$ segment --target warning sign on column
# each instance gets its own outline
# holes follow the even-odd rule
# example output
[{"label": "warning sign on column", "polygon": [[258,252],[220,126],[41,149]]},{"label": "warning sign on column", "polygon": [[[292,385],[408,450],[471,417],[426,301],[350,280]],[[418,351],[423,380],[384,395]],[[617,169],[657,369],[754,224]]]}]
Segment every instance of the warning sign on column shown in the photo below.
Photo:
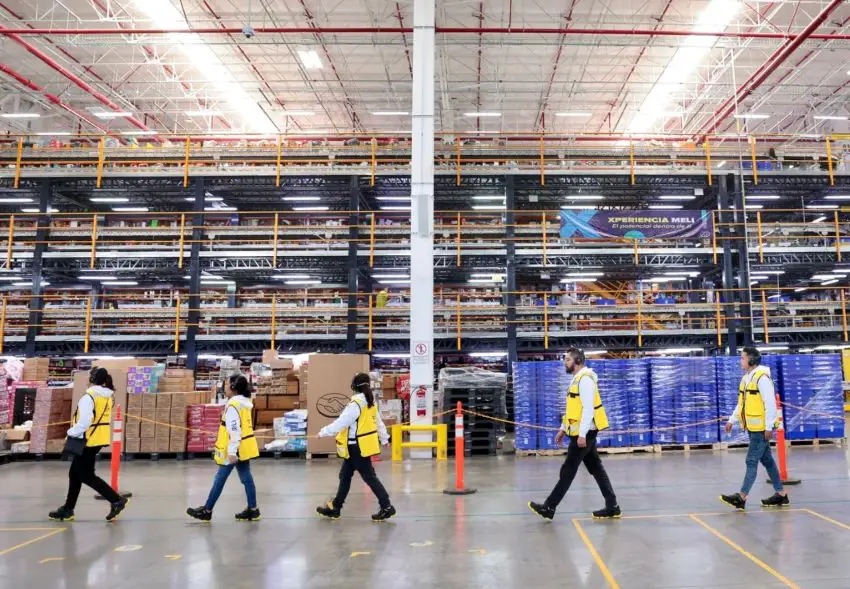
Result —
[{"label": "warning sign on column", "polygon": [[430,364],[429,349],[429,343],[422,341],[419,342],[414,342],[413,347],[413,353],[411,359],[412,364]]}]

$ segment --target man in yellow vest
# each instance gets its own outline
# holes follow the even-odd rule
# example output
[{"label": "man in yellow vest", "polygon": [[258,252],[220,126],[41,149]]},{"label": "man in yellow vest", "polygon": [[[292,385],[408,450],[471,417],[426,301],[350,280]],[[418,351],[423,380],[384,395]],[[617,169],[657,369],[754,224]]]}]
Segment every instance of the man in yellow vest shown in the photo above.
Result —
[{"label": "man in yellow vest", "polygon": [[566,371],[573,375],[567,394],[566,410],[560,431],[556,434],[555,442],[559,447],[567,435],[570,440],[565,461],[561,469],[559,481],[549,496],[543,504],[529,502],[529,508],[535,513],[547,520],[553,520],[557,507],[568,491],[580,465],[584,464],[590,474],[594,477],[606,502],[605,508],[593,512],[593,517],[603,519],[621,517],[621,511],[609,478],[597,451],[596,440],[598,431],[607,429],[609,425],[607,416],[599,394],[596,373],[585,365],[585,355],[583,350],[572,347],[567,350],[564,360]]},{"label": "man in yellow vest", "polygon": [[721,501],[739,510],[744,510],[748,495],[756,479],[758,463],[762,463],[767,471],[775,491],[774,495],[760,501],[764,507],[781,507],[790,505],[790,501],[783,487],[779,471],[772,455],[770,444],[777,421],[776,393],[769,368],[761,365],[761,354],[755,347],[744,347],[741,356],[741,366],[745,373],[740,383],[737,406],[725,427],[727,433],[731,432],[734,425],[740,423],[742,429],[749,433],[749,447],[746,459],[746,473],[740,492],[729,495],[721,495]]}]

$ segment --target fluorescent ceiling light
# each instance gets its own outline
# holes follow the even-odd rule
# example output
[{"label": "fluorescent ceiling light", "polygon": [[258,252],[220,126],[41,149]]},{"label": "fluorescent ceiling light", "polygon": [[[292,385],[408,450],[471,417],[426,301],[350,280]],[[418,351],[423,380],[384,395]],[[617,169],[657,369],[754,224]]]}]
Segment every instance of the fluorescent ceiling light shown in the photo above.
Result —
[{"label": "fluorescent ceiling light", "polygon": [[381,205],[380,210],[387,211],[410,211],[412,207],[408,206],[402,206],[398,205],[400,206],[382,206]]},{"label": "fluorescent ceiling light", "polygon": [[507,357],[507,352],[474,352],[467,355],[471,357],[482,358],[502,358]]},{"label": "fluorescent ceiling light", "polygon": [[682,281],[687,280],[687,276],[659,276],[648,279],[642,280],[645,282],[663,282]]},{"label": "fluorescent ceiling light", "polygon": [[25,277],[18,275],[14,275],[16,276],[0,276],[0,281],[10,281],[14,282],[16,281],[20,281]]},{"label": "fluorescent ceiling light", "polygon": [[828,210],[837,209],[839,205],[825,204],[816,204],[812,205],[806,205],[805,209],[815,209],[813,210],[821,209]]},{"label": "fluorescent ceiling light", "polygon": [[506,211],[506,205],[473,205],[472,208],[474,210],[497,211]]},{"label": "fluorescent ceiling light", "polygon": [[555,117],[576,118],[586,118],[592,116],[592,112],[559,112],[555,113]]},{"label": "fluorescent ceiling light", "polygon": [[288,202],[316,202],[321,201],[321,197],[315,196],[288,196],[286,197],[282,197],[282,200]]},{"label": "fluorescent ceiling light", "polygon": [[195,110],[193,111],[187,111],[185,114],[190,117],[211,117],[218,116],[221,114],[217,111],[209,110]]},{"label": "fluorescent ceiling light", "polygon": [[821,282],[821,286],[826,286],[834,284],[838,282],[837,278],[832,280],[828,280],[828,281]]},{"label": "fluorescent ceiling light", "polygon": [[467,281],[470,284],[494,284],[502,282],[502,279],[486,278],[472,278]]},{"label": "fluorescent ceiling light", "polygon": [[411,196],[380,196],[375,199],[379,201],[392,201],[407,202],[411,202]]},{"label": "fluorescent ceiling light", "polygon": [[769,346],[757,346],[757,350],[760,352],[771,351],[780,351],[789,349],[789,345],[773,345]]},{"label": "fluorescent ceiling light", "polygon": [[380,280],[379,283],[382,284],[390,285],[395,284],[408,284],[412,281],[409,279],[391,279],[389,280]]},{"label": "fluorescent ceiling light", "polygon": [[669,277],[697,277],[701,274],[698,272],[665,272],[662,276]]},{"label": "fluorescent ceiling light", "polygon": [[763,205],[757,204],[746,204],[745,207],[747,209],[762,209],[764,208]]},{"label": "fluorescent ceiling light", "polygon": [[753,280],[766,280],[770,278],[768,275],[755,273],[750,275],[750,279]]},{"label": "fluorescent ceiling light", "polygon": [[99,203],[124,203],[129,202],[129,198],[125,197],[93,197],[89,198],[90,202]]},{"label": "fluorescent ceiling light", "polygon": [[758,274],[770,275],[784,275],[786,272],[783,270],[762,270],[758,272],[760,273]]},{"label": "fluorescent ceiling light", "polygon": [[565,197],[566,200],[588,200],[586,201],[595,200],[603,200],[605,197],[602,195],[570,195]]},{"label": "fluorescent ceiling light", "polygon": [[286,280],[284,284],[291,285],[317,285],[321,284],[321,280],[299,279],[294,280]]},{"label": "fluorescent ceiling light", "polygon": [[391,280],[400,279],[408,279],[410,278],[409,274],[392,275],[386,274],[373,274],[372,277],[374,279],[387,279]]},{"label": "fluorescent ceiling light", "polygon": [[496,280],[502,280],[503,274],[497,273],[474,273],[470,275],[473,278],[490,278]]},{"label": "fluorescent ceiling light", "polygon": [[330,207],[326,206],[297,206],[292,208],[295,211],[328,211]]},{"label": "fluorescent ceiling light", "polygon": [[576,272],[574,273],[569,273],[565,276],[572,277],[600,277],[604,276],[604,272]]},{"label": "fluorescent ceiling light", "polygon": [[827,200],[838,200],[843,201],[850,200],[850,195],[828,195],[824,197]]},{"label": "fluorescent ceiling light", "polygon": [[[40,213],[40,210],[37,208],[22,208],[21,211],[23,213]],[[60,211],[57,208],[49,207],[47,212],[50,213],[56,213]]]},{"label": "fluorescent ceiling light", "polygon": [[775,200],[779,200],[781,196],[777,195],[747,195],[746,200],[760,201]]},{"label": "fluorescent ceiling light", "polygon": [[502,117],[501,113],[495,112],[468,112],[463,114],[465,117],[480,118],[489,118]]},{"label": "fluorescent ceiling light", "polygon": [[481,201],[496,200],[505,200],[506,196],[493,195],[491,196],[473,196],[472,199],[475,200]]},{"label": "fluorescent ceiling light", "polygon": [[0,198],[0,203],[5,204],[17,204],[30,203],[34,202],[32,198]]},{"label": "fluorescent ceiling light", "polygon": [[724,160],[720,162],[719,162],[717,166],[717,168],[721,168],[725,166],[727,162],[728,161]]},{"label": "fluorescent ceiling light", "polygon": [[147,212],[149,211],[148,207],[112,207],[113,212]]},{"label": "fluorescent ceiling light", "polygon": [[409,115],[409,111],[378,111],[371,114],[374,116],[405,116]]},{"label": "fluorescent ceiling light", "polygon": [[[204,201],[209,202],[221,202],[224,200],[223,197],[207,196],[205,196]],[[186,200],[184,201],[190,202],[194,202],[196,198],[192,197],[188,197],[184,199]]]},{"label": "fluorescent ceiling light", "polygon": [[676,210],[683,209],[683,205],[649,205],[649,209],[654,210]]},{"label": "fluorescent ceiling light", "polygon": [[562,205],[560,208],[564,210],[585,210],[595,209],[599,208],[595,205]]},{"label": "fluorescent ceiling light", "polygon": [[697,196],[689,195],[664,195],[657,197],[660,200],[673,201],[694,200]]},{"label": "fluorescent ceiling light", "polygon": [[823,115],[816,115],[812,118],[815,120],[827,120],[840,121],[844,121],[849,120],[847,116]]},{"label": "fluorescent ceiling light", "polygon": [[235,284],[235,281],[222,278],[218,277],[217,278],[207,277],[202,277],[200,281],[201,284]]},{"label": "fluorescent ceiling light", "polygon": [[77,277],[80,280],[85,280],[108,281],[114,281],[119,279],[116,276],[102,275],[94,275],[96,276],[88,275],[81,275]]},{"label": "fluorescent ceiling light", "polygon": [[586,350],[585,353],[586,356],[607,354],[609,352],[606,350]]},{"label": "fluorescent ceiling light", "polygon": [[393,359],[406,359],[410,358],[410,353],[374,353],[372,358]]},{"label": "fluorescent ceiling light", "polygon": [[827,280],[835,278],[835,276],[831,274],[816,274],[811,277],[812,280]]},{"label": "fluorescent ceiling light", "polygon": [[795,288],[794,291],[796,293],[803,292],[809,289],[806,287],[801,287],[799,288]]},{"label": "fluorescent ceiling light", "polygon": [[649,354],[677,354],[692,353],[701,352],[705,350],[702,348],[670,348],[654,351],[650,351]]},{"label": "fluorescent ceiling light", "polygon": [[[705,59],[719,38],[715,36],[707,35],[688,38],[677,50],[649,93],[645,97],[637,114],[628,127],[629,133],[644,133],[650,130],[658,119],[670,108],[671,100],[677,96],[684,85],[689,82],[692,75]],[[736,0],[711,0],[703,9],[690,31],[698,33],[710,33],[724,30],[735,18],[740,13],[743,3]]]},{"label": "fluorescent ceiling light", "polygon": [[221,211],[225,212],[232,211],[236,211],[239,209],[234,206],[212,206],[208,207],[204,207],[204,211],[213,212]]},{"label": "fluorescent ceiling light", "polygon": [[809,222],[812,223],[819,223],[824,221],[828,218],[825,216],[821,216]]},{"label": "fluorescent ceiling light", "polygon": [[292,280],[303,279],[301,280],[311,279],[311,275],[301,274],[294,274],[290,275],[274,275],[273,278],[275,279]]},{"label": "fluorescent ceiling light", "polygon": [[[15,282],[11,285],[17,287],[31,287],[33,283],[29,282]],[[47,286],[51,284],[48,282],[42,281],[40,286]]]},{"label": "fluorescent ceiling light", "polygon": [[286,116],[315,116],[315,111],[300,110],[287,110],[280,113]]},{"label": "fluorescent ceiling light", "polygon": [[571,283],[596,282],[598,278],[566,278],[559,281],[564,284]]},{"label": "fluorescent ceiling light", "polygon": [[159,132],[152,130],[136,130],[132,131],[122,131],[120,135],[129,136],[152,135],[157,135]]},{"label": "fluorescent ceiling light", "polygon": [[766,119],[770,117],[770,114],[756,113],[744,113],[740,114],[735,114],[733,118],[740,119]]},{"label": "fluorescent ceiling light", "polygon": [[129,117],[133,116],[133,113],[128,111],[113,111],[115,112],[107,111],[100,111],[92,113],[97,117],[101,119],[111,119],[116,118]]},{"label": "fluorescent ceiling light", "polygon": [[298,54],[303,66],[308,70],[317,69],[322,69],[323,65],[321,59],[315,50],[298,50]]},{"label": "fluorescent ceiling light", "polygon": [[11,119],[16,119],[39,118],[41,115],[38,113],[4,113],[0,114],[0,118]]},{"label": "fluorescent ceiling light", "polygon": [[105,281],[100,284],[107,286],[136,286],[138,283],[135,281],[123,281],[120,280],[116,281]]}]

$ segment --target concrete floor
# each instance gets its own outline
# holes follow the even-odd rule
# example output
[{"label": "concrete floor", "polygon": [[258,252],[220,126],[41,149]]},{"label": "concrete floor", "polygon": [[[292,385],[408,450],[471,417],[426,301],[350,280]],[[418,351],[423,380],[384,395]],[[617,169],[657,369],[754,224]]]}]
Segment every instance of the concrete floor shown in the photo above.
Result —
[{"label": "concrete floor", "polygon": [[[244,507],[244,494],[234,473],[209,525],[192,523],[183,514],[186,506],[203,503],[215,469],[211,461],[129,462],[122,471],[122,483],[136,495],[118,524],[103,523],[107,507],[84,488],[75,523],[57,524],[46,521],[46,513],[64,499],[67,463],[16,463],[0,467],[0,587],[73,589],[88,587],[152,588],[304,588],[375,587],[380,589],[614,587],[626,589],[811,587],[819,589],[850,588],[850,479],[845,448],[795,448],[791,454],[792,473],[805,480],[792,491],[793,510],[762,512],[756,500],[747,514],[732,513],[716,500],[719,493],[737,490],[745,468],[743,451],[606,456],[605,461],[627,518],[603,523],[583,519],[603,502],[592,479],[582,471],[553,524],[547,524],[526,510],[528,499],[543,500],[557,477],[561,458],[479,458],[468,461],[467,482],[480,490],[469,498],[450,498],[439,492],[450,483],[454,467],[428,463],[380,464],[377,471],[389,489],[400,514],[393,524],[375,525],[367,519],[377,506],[365,487],[356,482],[342,521],[317,520],[312,511],[336,489],[337,460],[313,462],[262,460],[254,463],[263,522],[239,525],[231,516]],[[771,493],[761,474],[754,499]],[[99,472],[108,474],[108,463],[101,462]]]}]

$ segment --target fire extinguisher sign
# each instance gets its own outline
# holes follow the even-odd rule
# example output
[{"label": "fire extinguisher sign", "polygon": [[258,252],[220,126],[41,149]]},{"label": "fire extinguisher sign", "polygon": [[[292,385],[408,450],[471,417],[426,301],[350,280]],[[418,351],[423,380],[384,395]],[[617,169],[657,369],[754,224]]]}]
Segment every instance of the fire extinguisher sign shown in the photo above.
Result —
[{"label": "fire extinguisher sign", "polygon": [[413,343],[411,359],[412,364],[429,364],[429,343],[424,341],[419,341]]},{"label": "fire extinguisher sign", "polygon": [[413,396],[414,402],[413,412],[416,418],[427,417],[427,387],[423,385],[415,387]]}]

